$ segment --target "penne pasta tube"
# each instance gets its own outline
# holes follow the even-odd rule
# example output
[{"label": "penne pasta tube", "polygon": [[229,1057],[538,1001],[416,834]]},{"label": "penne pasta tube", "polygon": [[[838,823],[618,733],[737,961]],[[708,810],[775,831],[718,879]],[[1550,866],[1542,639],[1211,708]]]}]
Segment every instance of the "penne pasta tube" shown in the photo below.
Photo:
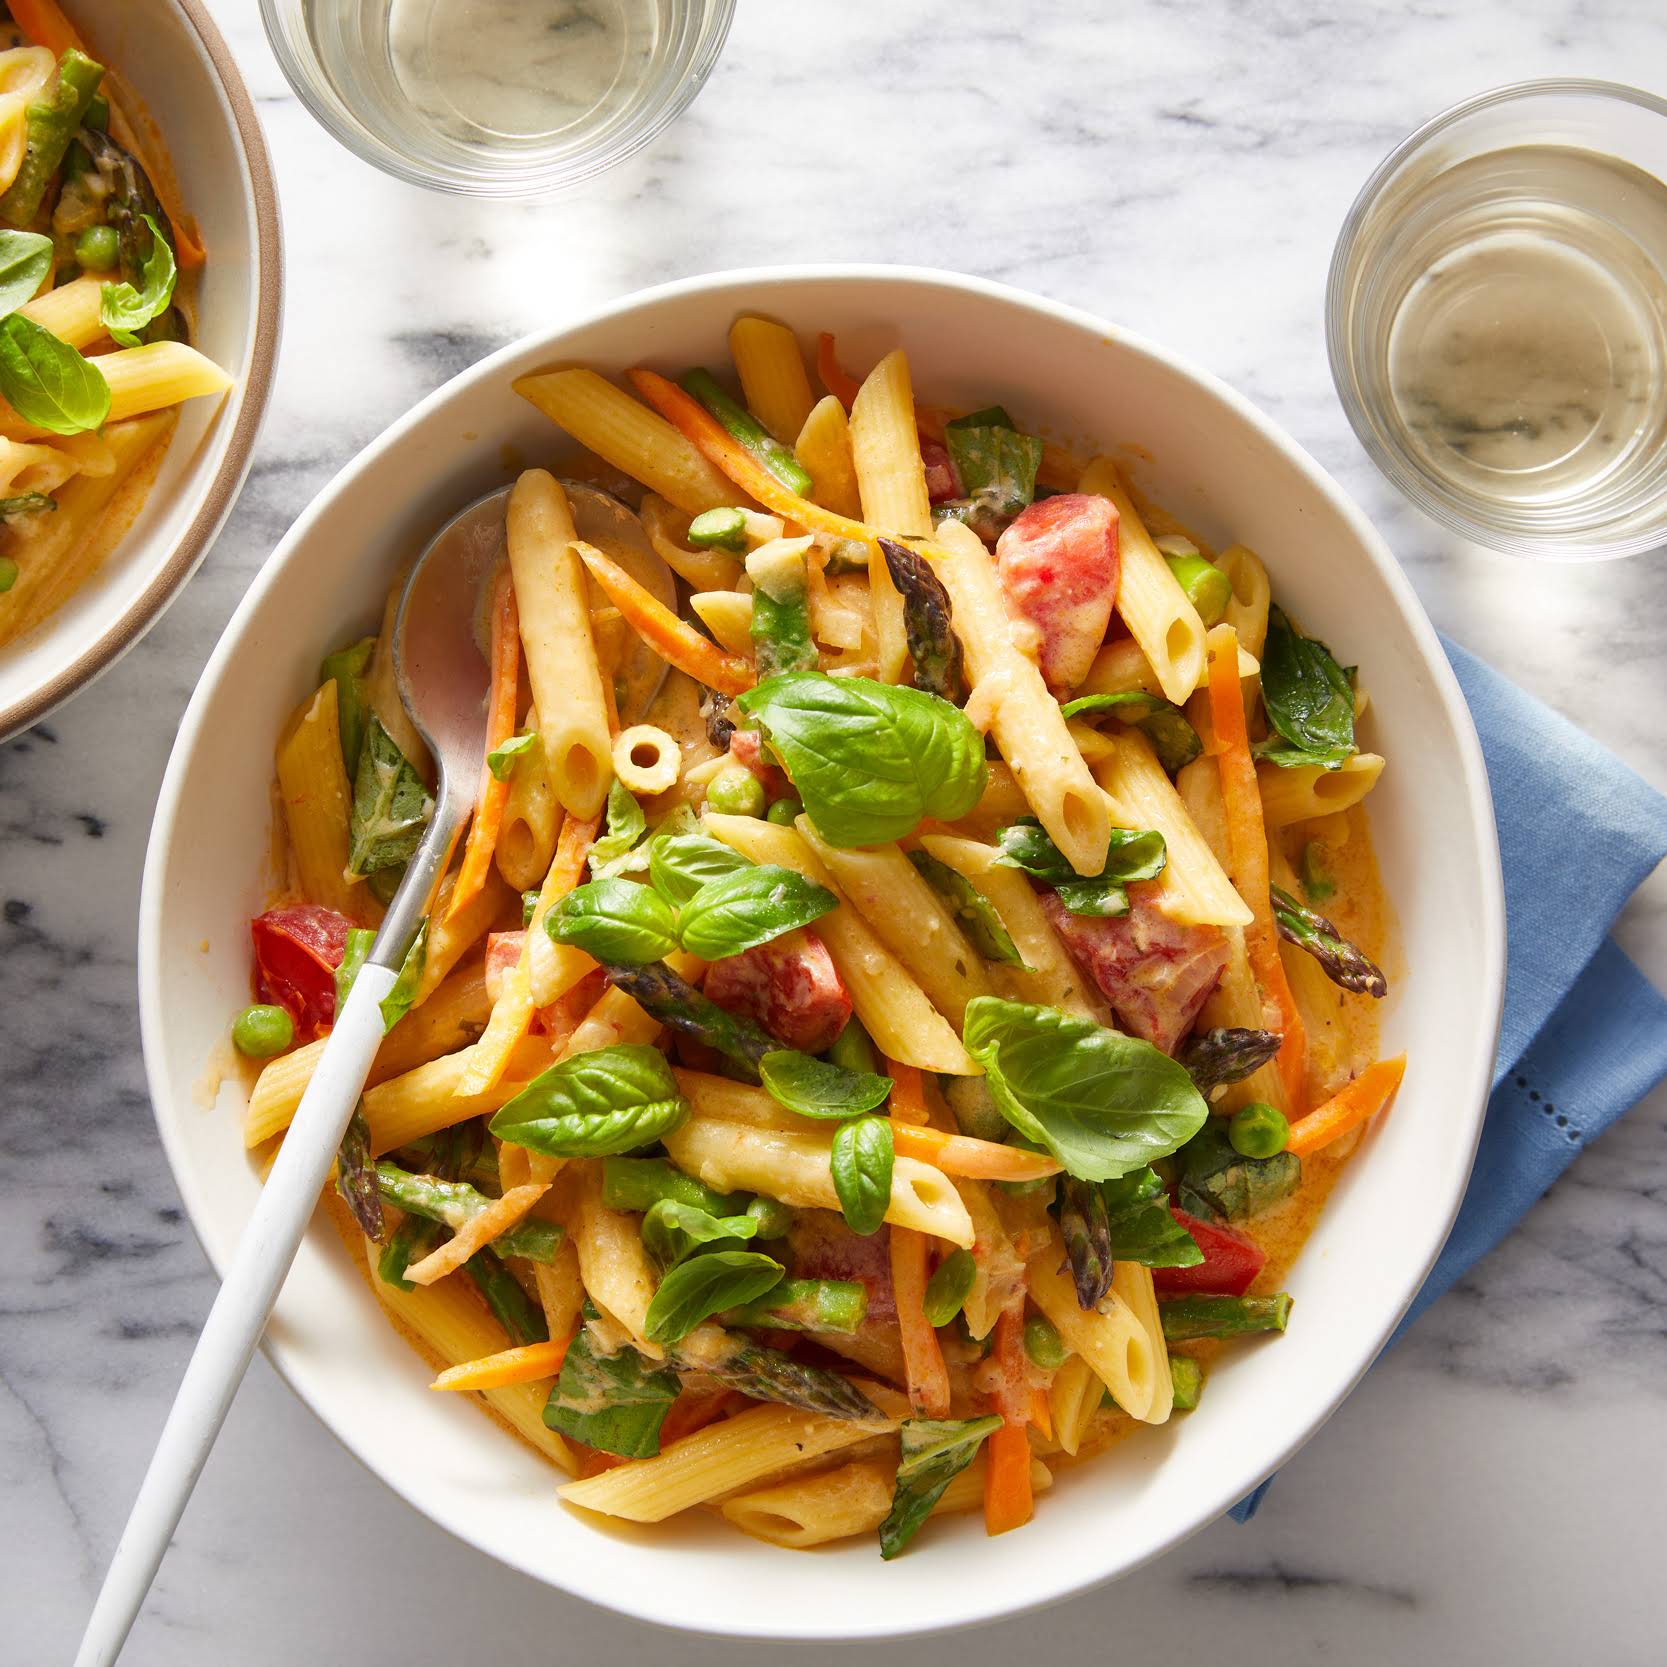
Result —
[{"label": "penne pasta tube", "polygon": [[361,924],[370,924],[380,912],[363,883],[348,876],[351,792],[341,754],[336,681],[325,682],[292,716],[277,748],[276,771],[291,853],[302,895]]},{"label": "penne pasta tube", "polygon": [[646,1336],[647,1311],[656,1289],[656,1280],[643,1245],[637,1217],[607,1208],[602,1199],[602,1169],[598,1160],[583,1160],[579,1166],[579,1179],[570,1221],[583,1286],[600,1310],[628,1333],[635,1348],[650,1360],[664,1359],[664,1349]]},{"label": "penne pasta tube", "polygon": [[[232,378],[203,354],[181,342],[156,342],[97,356],[92,361],[110,387],[111,403],[105,425],[169,408],[191,398],[222,393],[232,385]],[[41,439],[50,433],[26,421],[4,401],[0,401],[0,434],[17,439]]]},{"label": "penne pasta tube", "polygon": [[[1157,1385],[1160,1364],[1142,1323],[1114,1287],[1096,1309],[1081,1309],[1062,1245],[1056,1238],[1026,1264],[1029,1299],[1052,1322],[1066,1346],[1085,1360],[1122,1410],[1130,1416],[1146,1422],[1158,1402]],[[1167,1370],[1167,1355],[1161,1364]]]},{"label": "penne pasta tube", "polygon": [[782,445],[792,447],[813,407],[814,400],[800,347],[792,331],[780,323],[753,316],[742,316],[732,325],[728,336],[731,353],[748,409]]},{"label": "penne pasta tube", "polygon": [[[1158,676],[1137,641],[1131,637],[1122,637],[1106,644],[1098,651],[1087,675],[1077,690],[1078,695],[1142,692],[1158,696],[1164,695]],[[1239,666],[1241,677],[1255,678],[1259,671],[1259,663],[1241,644]]]},{"label": "penne pasta tube", "polygon": [[104,274],[88,273],[67,283],[41,293],[17,309],[21,315],[49,331],[70,346],[82,350],[108,333],[100,317],[102,291],[108,279]]},{"label": "penne pasta tube", "polygon": [[455,1090],[473,1063],[475,1044],[422,1065],[366,1090],[362,1105],[369,1125],[372,1154],[379,1155],[474,1117],[496,1112],[553,1062],[547,1038],[525,1036],[511,1051],[507,1070],[490,1089],[473,1096],[460,1096]]},{"label": "penne pasta tube", "polygon": [[1375,785],[1384,768],[1385,760],[1375,753],[1357,753],[1333,770],[1314,765],[1284,768],[1268,763],[1259,764],[1256,771],[1265,824],[1270,830],[1348,810],[1360,802]]},{"label": "penne pasta tube", "polygon": [[828,394],[809,412],[794,444],[796,458],[813,478],[815,502],[836,513],[854,520],[861,518],[862,508],[853,458],[846,409],[834,395]]}]

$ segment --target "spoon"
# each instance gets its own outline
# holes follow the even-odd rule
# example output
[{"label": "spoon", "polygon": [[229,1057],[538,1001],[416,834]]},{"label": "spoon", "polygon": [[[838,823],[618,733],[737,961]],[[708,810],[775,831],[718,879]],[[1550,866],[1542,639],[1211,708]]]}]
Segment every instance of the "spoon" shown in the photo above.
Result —
[{"label": "spoon", "polygon": [[432,816],[336,1022],[239,1243],[188,1366],[75,1657],[76,1667],[108,1667],[118,1656],[247,1368],[313,1212],[384,1033],[380,1004],[392,988],[471,807],[485,741],[489,671],[474,634],[481,596],[504,554],[506,488],[474,502],[450,520],[424,549],[406,582],[392,632],[395,678],[401,702],[437,762],[438,782]]}]

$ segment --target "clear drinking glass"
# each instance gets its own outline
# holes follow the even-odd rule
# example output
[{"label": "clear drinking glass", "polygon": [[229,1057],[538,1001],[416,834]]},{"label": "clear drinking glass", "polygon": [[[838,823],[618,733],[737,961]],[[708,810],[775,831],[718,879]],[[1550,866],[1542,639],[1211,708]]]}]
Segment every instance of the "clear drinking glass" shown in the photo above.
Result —
[{"label": "clear drinking glass", "polygon": [[1378,167],[1349,212],[1332,259],[1327,294],[1327,346],[1339,396],[1360,440],[1387,477],[1435,519],[1476,541],[1513,554],[1597,559],[1667,546],[1667,103],[1641,91],[1598,81],[1546,80],[1499,88],[1456,106],[1412,134]]},{"label": "clear drinking glass", "polygon": [[274,53],[299,99],[334,136],[363,159],[407,181],[449,191],[501,197],[534,196],[577,183],[627,158],[665,128],[694,98],[720,55],[736,0],[261,0],[262,16]]}]

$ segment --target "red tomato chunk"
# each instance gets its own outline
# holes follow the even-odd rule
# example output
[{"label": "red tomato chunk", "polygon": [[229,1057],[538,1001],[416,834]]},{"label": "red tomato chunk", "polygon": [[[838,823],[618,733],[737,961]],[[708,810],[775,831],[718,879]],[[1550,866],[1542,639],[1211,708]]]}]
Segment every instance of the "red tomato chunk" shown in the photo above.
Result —
[{"label": "red tomato chunk", "polygon": [[353,921],[329,908],[311,904],[272,909],[251,921],[258,993],[263,1001],[284,1008],[296,1023],[298,1041],[313,1039],[332,1025],[335,1017],[335,971],[341,962]]},{"label": "red tomato chunk", "polygon": [[1120,570],[1117,509],[1108,499],[1088,494],[1059,494],[1028,506],[1001,535],[996,547],[996,562],[1010,614],[1033,625],[1040,634],[1038,663],[1046,683],[1058,695],[1080,685],[1106,635],[1117,593]]},{"label": "red tomato chunk", "polygon": [[1191,1234],[1204,1256],[1204,1262],[1187,1268],[1158,1268],[1153,1270],[1154,1287],[1161,1294],[1206,1294],[1243,1295],[1266,1262],[1266,1254],[1253,1240],[1231,1228],[1201,1221],[1171,1205],[1173,1218]]},{"label": "red tomato chunk", "polygon": [[823,1052],[837,1038],[852,1014],[852,1003],[821,937],[805,928],[711,964],[705,979],[704,994],[724,1010],[753,1021],[787,1047],[811,1054]]}]

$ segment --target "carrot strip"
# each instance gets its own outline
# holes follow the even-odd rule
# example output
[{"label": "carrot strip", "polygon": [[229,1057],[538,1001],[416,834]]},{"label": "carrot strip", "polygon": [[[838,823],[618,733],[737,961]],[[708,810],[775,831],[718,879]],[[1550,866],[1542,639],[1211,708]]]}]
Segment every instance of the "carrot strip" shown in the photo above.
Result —
[{"label": "carrot strip", "polygon": [[723,654],[711,641],[689,626],[601,551],[582,541],[575,541],[574,548],[598,584],[645,643],[673,665],[705,685],[727,695],[739,695],[754,685],[756,678],[752,664],[738,657]]},{"label": "carrot strip", "polygon": [[626,373],[639,394],[727,476],[772,512],[805,528],[856,541],[876,549],[876,535],[867,526],[804,499],[787,488],[730,435],[715,418],[681,388],[653,371],[634,369]]},{"label": "carrot strip", "polygon": [[707,1392],[684,1391],[671,1405],[661,1428],[660,1439],[662,1450],[727,1415],[732,1408],[738,1408],[745,1404],[745,1398],[737,1392],[726,1388]]},{"label": "carrot strip", "polygon": [[996,1323],[994,1353],[1001,1370],[1002,1387],[997,1406],[1005,1423],[989,1437],[985,1483],[985,1518],[987,1535],[996,1535],[1029,1522],[1034,1507],[1030,1468],[1031,1452],[1026,1431],[1030,1409],[1030,1395],[1023,1351],[1023,1299],[1003,1310]]},{"label": "carrot strip", "polygon": [[1045,1439],[1052,1439],[1053,1431],[1051,1405],[1047,1390],[1038,1386],[1033,1386],[1030,1392],[1028,1415],[1029,1423],[1034,1426]]},{"label": "carrot strip", "polygon": [[480,1249],[517,1224],[548,1189],[550,1183],[522,1185],[511,1189],[472,1219],[450,1239],[426,1256],[406,1269],[405,1276],[413,1285],[431,1284],[458,1268]]},{"label": "carrot strip", "polygon": [[462,1391],[484,1390],[533,1382],[558,1375],[571,1340],[560,1340],[517,1347],[454,1366],[442,1372],[429,1387],[435,1390]]},{"label": "carrot strip", "polygon": [[50,0],[16,0],[9,7],[13,20],[21,31],[35,44],[49,49],[60,56],[69,49],[85,51],[83,40],[60,8]]},{"label": "carrot strip", "polygon": [[969,1178],[1020,1182],[1038,1180],[1060,1173],[1062,1166],[1048,1154],[900,1122],[894,1116],[891,1123],[895,1153],[932,1165],[944,1173]]},{"label": "carrot strip", "polygon": [[[488,756],[514,734],[520,670],[520,651],[518,614],[511,575],[507,567],[500,573],[493,598],[491,636],[491,674],[485,751]],[[510,788],[508,780],[498,780],[483,760],[476,808],[471,823],[463,860],[448,912],[448,920],[481,891],[489,872]]]},{"label": "carrot strip", "polygon": [[828,392],[838,398],[848,412],[860,388],[860,383],[838,363],[834,334],[822,331],[818,336],[816,362],[818,375]]},{"label": "carrot strip", "polygon": [[889,1230],[890,1266],[910,1399],[917,1412],[931,1418],[946,1418],[950,1409],[950,1388],[947,1370],[935,1330],[926,1317],[924,1306],[927,1281],[927,1242],[924,1233],[894,1225]]},{"label": "carrot strip", "polygon": [[1392,1099],[1404,1075],[1407,1057],[1403,1054],[1395,1058],[1374,1063],[1319,1107],[1292,1124],[1285,1150],[1303,1158],[1379,1113]]},{"label": "carrot strip", "polygon": [[1283,1040],[1276,1062],[1293,1118],[1300,1118],[1306,1108],[1307,1036],[1278,951],[1278,937],[1270,902],[1268,845],[1254,763],[1250,752],[1234,636],[1230,645],[1213,644],[1208,661],[1209,702],[1226,821],[1231,878],[1254,918],[1244,929],[1247,956],[1258,984],[1279,1010]]},{"label": "carrot strip", "polygon": [[929,1121],[920,1069],[886,1058],[883,1063],[885,1073],[893,1078],[893,1086],[890,1096],[890,1115],[892,1120],[923,1127]]}]

